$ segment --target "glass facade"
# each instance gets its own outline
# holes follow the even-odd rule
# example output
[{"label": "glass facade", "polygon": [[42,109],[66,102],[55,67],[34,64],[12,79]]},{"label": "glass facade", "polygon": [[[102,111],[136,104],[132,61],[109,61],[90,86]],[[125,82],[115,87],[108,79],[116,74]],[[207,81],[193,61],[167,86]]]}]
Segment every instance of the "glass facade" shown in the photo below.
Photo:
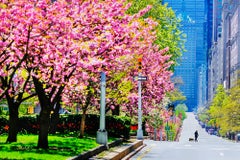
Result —
[{"label": "glass facade", "polygon": [[[209,43],[208,45],[209,39],[209,32],[205,30],[210,27],[209,26],[211,22],[207,21],[209,20],[208,13],[209,1],[210,0],[163,0],[162,2],[163,4],[168,3],[168,7],[171,7],[175,12],[178,18],[182,18],[182,26],[181,30],[187,35],[185,46],[187,52],[184,52],[180,62],[175,71],[174,76],[181,77],[183,81],[183,85],[180,86],[180,89],[187,98],[186,102],[185,102],[191,112],[195,108],[200,104],[205,102],[198,102],[206,99],[206,87],[199,87],[199,85],[206,86],[207,81],[206,80],[206,74],[204,76],[203,73],[206,73],[207,66],[207,54]],[[201,97],[198,97],[200,93]]]}]

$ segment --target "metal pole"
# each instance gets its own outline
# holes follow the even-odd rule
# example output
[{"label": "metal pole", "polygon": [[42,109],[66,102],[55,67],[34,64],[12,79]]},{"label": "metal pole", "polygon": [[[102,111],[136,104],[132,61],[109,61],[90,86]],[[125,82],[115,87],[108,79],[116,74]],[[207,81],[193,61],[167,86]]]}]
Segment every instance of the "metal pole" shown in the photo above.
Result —
[{"label": "metal pole", "polygon": [[106,76],[104,72],[101,72],[101,81],[100,86],[101,84],[101,89],[100,104],[100,130],[103,130],[101,131],[105,130],[105,107],[106,101],[105,103],[106,89]]},{"label": "metal pole", "polygon": [[[141,82],[142,81],[138,80],[138,126],[137,135],[137,139],[143,139],[143,135],[142,124],[142,115],[141,100]],[[139,76],[140,78],[141,74],[140,72],[138,76]]]},{"label": "metal pole", "polygon": [[98,131],[97,132],[97,143],[107,145],[108,138],[107,137],[107,132],[105,128],[105,107],[106,103],[105,101],[106,97],[105,99],[106,93],[106,74],[103,72],[101,72],[101,84],[100,82],[101,88],[100,105],[100,126]]},{"label": "metal pole", "polygon": [[169,138],[169,132],[168,119],[167,121],[167,128],[166,126],[167,130],[167,134],[166,139],[168,142]]}]

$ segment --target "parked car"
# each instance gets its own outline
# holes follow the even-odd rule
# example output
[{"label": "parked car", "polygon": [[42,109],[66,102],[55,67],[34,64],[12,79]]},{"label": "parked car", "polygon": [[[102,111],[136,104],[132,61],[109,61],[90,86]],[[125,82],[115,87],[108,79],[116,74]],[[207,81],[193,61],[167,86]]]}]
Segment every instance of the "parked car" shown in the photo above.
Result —
[{"label": "parked car", "polygon": [[207,129],[209,130],[207,131],[210,135],[214,135],[214,131],[216,131],[212,128],[209,128],[211,129]]},{"label": "parked car", "polygon": [[199,123],[202,128],[205,128],[205,124],[204,123],[200,121]]},{"label": "parked car", "polygon": [[240,133],[236,134],[236,141],[239,142],[240,142]]}]

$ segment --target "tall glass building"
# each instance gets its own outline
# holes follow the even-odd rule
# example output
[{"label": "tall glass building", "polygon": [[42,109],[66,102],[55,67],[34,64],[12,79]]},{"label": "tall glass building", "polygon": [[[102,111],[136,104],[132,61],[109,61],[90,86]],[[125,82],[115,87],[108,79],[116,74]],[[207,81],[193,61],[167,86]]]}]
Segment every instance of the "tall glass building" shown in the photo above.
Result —
[{"label": "tall glass building", "polygon": [[180,65],[176,67],[175,73],[174,73],[176,77],[181,77],[183,81],[183,85],[180,86],[180,89],[186,97],[187,99],[185,103],[188,107],[189,111],[191,111],[196,108],[200,105],[204,105],[206,103],[207,91],[206,92],[207,86],[207,53],[210,46],[209,41],[211,41],[208,33],[211,33],[207,29],[211,26],[211,22],[209,21],[208,12],[211,5],[212,5],[211,0],[163,0],[161,3],[166,4],[174,10],[176,14],[176,16],[182,20],[182,26],[181,30],[187,35],[185,46],[186,50],[183,55],[179,63]]}]

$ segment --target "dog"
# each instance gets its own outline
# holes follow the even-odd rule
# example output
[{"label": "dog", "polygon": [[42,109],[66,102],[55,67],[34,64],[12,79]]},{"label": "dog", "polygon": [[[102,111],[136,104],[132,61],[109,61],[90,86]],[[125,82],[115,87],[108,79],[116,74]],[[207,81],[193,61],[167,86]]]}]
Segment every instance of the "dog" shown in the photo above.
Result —
[{"label": "dog", "polygon": [[194,141],[194,138],[189,138],[189,141]]}]

